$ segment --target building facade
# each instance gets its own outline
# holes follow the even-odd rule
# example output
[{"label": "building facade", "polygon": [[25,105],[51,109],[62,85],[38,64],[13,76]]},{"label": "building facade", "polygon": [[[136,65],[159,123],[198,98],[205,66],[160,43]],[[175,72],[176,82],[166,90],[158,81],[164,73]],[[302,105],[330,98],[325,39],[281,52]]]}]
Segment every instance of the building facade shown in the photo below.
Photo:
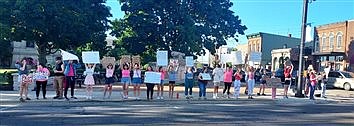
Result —
[{"label": "building facade", "polygon": [[339,22],[328,24],[317,26],[314,29],[315,34],[314,38],[315,42],[315,48],[313,54],[315,56],[317,64],[316,63],[316,68],[321,71],[327,66],[330,66],[334,70],[354,71],[354,20],[346,20],[348,21]]},{"label": "building facade", "polygon": [[277,49],[282,48],[285,46],[286,48],[290,47],[291,48],[295,47],[300,44],[300,39],[291,37],[291,34],[288,35],[290,36],[284,36],[260,32],[258,33],[247,35],[248,43],[248,54],[250,54],[252,52],[262,52],[261,61],[260,63],[255,63],[255,65],[261,66],[265,66],[271,64],[272,62],[272,57],[271,52],[273,49]]},{"label": "building facade", "polygon": [[[271,70],[274,71],[278,70],[279,68],[282,69],[284,65],[284,63],[288,60],[290,60],[294,66],[294,69],[298,69],[299,61],[299,53],[300,49],[297,47],[295,48],[289,48],[275,49],[271,51],[272,59],[272,63]],[[303,54],[304,54],[304,62],[303,64],[304,68],[308,68],[311,64],[312,65],[313,60],[313,56],[311,55],[313,48],[312,50],[312,46],[305,47],[313,43],[309,43],[308,42],[305,46]]]}]

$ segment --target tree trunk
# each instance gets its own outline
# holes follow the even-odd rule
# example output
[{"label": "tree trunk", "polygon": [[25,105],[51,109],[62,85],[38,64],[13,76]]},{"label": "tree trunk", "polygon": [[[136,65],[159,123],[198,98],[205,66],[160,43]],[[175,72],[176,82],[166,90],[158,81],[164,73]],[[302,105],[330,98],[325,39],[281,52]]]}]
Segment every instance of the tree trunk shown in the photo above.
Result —
[{"label": "tree trunk", "polygon": [[[39,59],[39,63],[41,63],[45,65],[46,65],[47,61],[46,57],[47,53],[46,49],[45,44],[40,44],[42,45],[38,45],[38,50],[39,56],[38,61]],[[39,43],[43,43],[45,42],[41,42]]]}]

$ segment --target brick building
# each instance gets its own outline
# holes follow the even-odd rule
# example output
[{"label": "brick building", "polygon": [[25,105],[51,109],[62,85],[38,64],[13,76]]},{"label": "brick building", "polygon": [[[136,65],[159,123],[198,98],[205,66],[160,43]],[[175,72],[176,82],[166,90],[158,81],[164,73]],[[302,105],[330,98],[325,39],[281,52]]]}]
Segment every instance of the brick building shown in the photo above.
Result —
[{"label": "brick building", "polygon": [[316,61],[314,65],[318,70],[322,71],[325,66],[330,66],[334,70],[343,70],[354,71],[354,20],[346,20],[348,21],[339,22],[328,24],[316,26],[314,29],[315,34],[314,38],[315,42],[314,46],[315,48],[313,53]]}]

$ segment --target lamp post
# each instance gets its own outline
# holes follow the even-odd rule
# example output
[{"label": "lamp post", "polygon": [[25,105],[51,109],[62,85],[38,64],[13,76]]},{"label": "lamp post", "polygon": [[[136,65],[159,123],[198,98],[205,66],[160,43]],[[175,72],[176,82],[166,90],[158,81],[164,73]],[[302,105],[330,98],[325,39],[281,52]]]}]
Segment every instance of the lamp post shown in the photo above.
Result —
[{"label": "lamp post", "polygon": [[303,98],[304,96],[303,92],[302,91],[303,86],[302,83],[303,76],[301,76],[301,74],[303,71],[303,58],[303,51],[305,43],[306,32],[307,16],[308,6],[309,0],[304,0],[303,3],[303,9],[302,22],[301,31],[302,29],[300,49],[299,58],[299,72],[297,86],[297,90],[295,96],[295,97],[299,97]]}]

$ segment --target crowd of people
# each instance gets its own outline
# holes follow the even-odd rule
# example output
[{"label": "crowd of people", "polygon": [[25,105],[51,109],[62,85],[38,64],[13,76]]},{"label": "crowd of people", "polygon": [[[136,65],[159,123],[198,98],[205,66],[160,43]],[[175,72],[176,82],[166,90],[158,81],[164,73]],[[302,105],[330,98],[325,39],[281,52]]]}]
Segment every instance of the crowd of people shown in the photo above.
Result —
[{"label": "crowd of people", "polygon": [[[194,67],[186,67],[184,84],[185,88],[184,94],[186,99],[193,99],[193,88],[195,80],[197,81],[199,89],[199,99],[207,99],[206,90],[208,84],[212,82],[214,88],[212,97],[213,99],[224,98],[232,98],[239,99],[240,94],[241,80],[243,77],[241,68],[238,68],[234,74],[232,66],[229,66],[225,69],[221,68],[221,65],[216,65],[216,67],[211,73],[206,66],[201,70],[197,76],[194,76],[197,72]],[[63,99],[70,100],[68,96],[68,89],[71,89],[70,99],[78,99],[75,96],[75,77],[77,74],[77,70],[82,66],[76,61],[62,61],[61,57],[57,57],[54,69],[54,88],[56,92],[54,99]],[[28,85],[35,81],[36,85],[36,99],[39,99],[40,90],[42,90],[43,99],[46,99],[46,87],[50,73],[48,69],[42,64],[37,64],[37,69],[32,75],[26,64],[27,63],[26,59],[22,59],[16,66],[19,74],[20,92],[20,101],[23,102],[27,100],[32,100],[28,96]],[[155,84],[157,87],[157,95],[156,99],[164,99],[164,92],[165,76],[168,75],[168,98],[173,99],[175,95],[174,89],[177,79],[179,66],[170,65],[165,68],[160,66],[156,70],[151,66],[146,67],[145,71],[157,72],[161,73],[160,83],[145,83],[146,87],[146,100],[153,100],[154,90]],[[133,64],[133,67],[129,64],[122,64],[120,83],[122,87],[121,95],[123,99],[128,99],[129,86],[133,86],[134,98],[140,101],[141,87],[144,83],[143,78],[141,64]],[[305,93],[310,99],[314,100],[314,92],[317,84],[320,84],[322,88],[322,92],[321,96],[325,98],[326,82],[327,82],[326,77],[328,72],[318,73],[318,74],[313,70],[304,71],[305,85]],[[113,85],[116,83],[115,68],[115,64],[109,63],[106,68],[105,79],[105,85],[103,91],[103,99],[110,99],[111,97]],[[93,76],[96,64],[85,64],[84,78],[84,84],[86,87],[86,99],[91,100],[93,96],[93,87],[95,84],[94,76]],[[245,93],[248,97],[248,99],[254,99],[255,75],[255,68],[249,65],[246,69],[246,75],[244,79],[246,80],[246,88]],[[276,78],[274,72],[270,75],[263,69],[260,83],[258,95],[266,96],[265,90],[269,83],[271,78]],[[284,90],[283,98],[288,98],[288,90],[291,83],[293,65],[287,65],[284,69],[285,80],[283,84]],[[275,99],[277,86],[272,85],[272,98]],[[207,80],[203,74],[210,74],[212,78],[211,80]],[[219,87],[224,87],[221,94],[219,94]],[[235,89],[232,95],[230,90],[232,86]]]}]

